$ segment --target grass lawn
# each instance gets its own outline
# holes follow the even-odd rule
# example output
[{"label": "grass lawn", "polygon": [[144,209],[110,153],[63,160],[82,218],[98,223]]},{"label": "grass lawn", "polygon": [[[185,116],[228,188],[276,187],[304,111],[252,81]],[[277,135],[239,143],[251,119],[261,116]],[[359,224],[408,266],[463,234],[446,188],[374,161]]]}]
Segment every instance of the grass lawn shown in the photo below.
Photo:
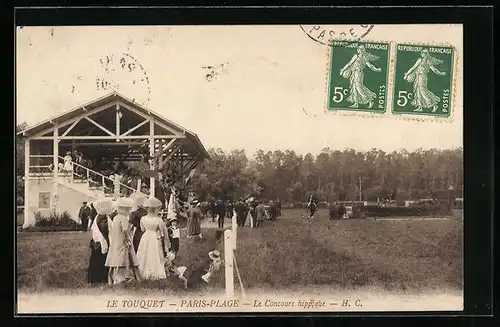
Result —
[{"label": "grass lawn", "polygon": [[[454,219],[446,220],[328,220],[326,210],[321,211],[315,221],[307,221],[300,218],[303,210],[284,210],[284,216],[273,222],[266,221],[262,229],[238,228],[238,246],[236,252],[237,261],[245,287],[251,289],[290,289],[325,285],[340,289],[354,289],[364,287],[380,288],[390,291],[419,291],[435,289],[462,290],[462,222]],[[86,289],[86,272],[90,251],[88,246],[91,236],[90,232],[54,233],[22,233],[17,233],[17,281],[19,289],[25,291],[47,291],[61,289]],[[204,239],[200,241],[188,240],[182,230],[180,251],[175,263],[195,269],[206,265],[208,250],[216,248],[223,252],[223,245],[215,240],[216,229],[203,229]],[[162,281],[133,283],[122,287],[142,291],[153,288],[168,291],[181,290],[181,286],[174,278]],[[224,289],[224,273],[222,269],[215,277],[211,287]]]}]

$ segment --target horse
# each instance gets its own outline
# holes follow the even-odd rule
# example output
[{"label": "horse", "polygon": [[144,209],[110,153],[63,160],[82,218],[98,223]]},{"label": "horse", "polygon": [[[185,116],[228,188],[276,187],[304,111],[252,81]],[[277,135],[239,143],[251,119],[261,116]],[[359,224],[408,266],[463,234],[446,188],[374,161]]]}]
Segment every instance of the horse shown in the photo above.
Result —
[{"label": "horse", "polygon": [[310,201],[307,206],[307,207],[309,211],[309,219],[312,219],[317,210],[317,205],[315,201]]}]

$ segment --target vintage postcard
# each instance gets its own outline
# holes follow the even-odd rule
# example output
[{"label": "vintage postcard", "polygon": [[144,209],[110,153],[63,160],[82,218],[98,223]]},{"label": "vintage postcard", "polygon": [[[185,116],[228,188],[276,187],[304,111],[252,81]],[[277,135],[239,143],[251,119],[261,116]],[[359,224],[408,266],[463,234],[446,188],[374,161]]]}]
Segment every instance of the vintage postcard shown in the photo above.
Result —
[{"label": "vintage postcard", "polygon": [[193,313],[455,311],[463,310],[463,74],[463,30],[460,24],[403,24],[397,25],[88,26],[18,27],[16,33],[16,151],[17,203],[16,260],[17,314],[72,313]]}]

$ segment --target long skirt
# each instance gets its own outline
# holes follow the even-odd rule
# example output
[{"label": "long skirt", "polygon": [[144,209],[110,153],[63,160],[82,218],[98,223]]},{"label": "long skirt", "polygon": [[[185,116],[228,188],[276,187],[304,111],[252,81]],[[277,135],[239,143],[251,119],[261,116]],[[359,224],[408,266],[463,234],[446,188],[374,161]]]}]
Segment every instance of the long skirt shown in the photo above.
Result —
[{"label": "long skirt", "polygon": [[350,78],[350,93],[347,99],[349,102],[354,103],[363,104],[367,104],[372,101],[376,98],[376,94],[368,89],[364,84],[364,75],[362,71],[358,70],[354,70]]},{"label": "long skirt", "polygon": [[100,249],[93,249],[91,253],[89,262],[87,279],[88,283],[108,283],[108,276],[109,268],[104,265],[106,260],[107,254],[102,254]]},{"label": "long skirt", "polygon": [[136,279],[140,279],[139,274],[138,267],[111,267],[109,268],[108,279],[108,283],[111,285],[116,285],[129,280]]},{"label": "long skirt", "polygon": [[164,265],[165,263],[161,240],[157,238],[157,235],[155,231],[146,231],[143,235],[138,249],[137,256],[139,263],[139,269],[142,279],[149,279],[153,280],[166,278],[166,274]]},{"label": "long skirt", "polygon": [[189,217],[187,223],[187,233],[188,237],[192,237],[197,236],[201,234],[201,224],[199,219]]}]

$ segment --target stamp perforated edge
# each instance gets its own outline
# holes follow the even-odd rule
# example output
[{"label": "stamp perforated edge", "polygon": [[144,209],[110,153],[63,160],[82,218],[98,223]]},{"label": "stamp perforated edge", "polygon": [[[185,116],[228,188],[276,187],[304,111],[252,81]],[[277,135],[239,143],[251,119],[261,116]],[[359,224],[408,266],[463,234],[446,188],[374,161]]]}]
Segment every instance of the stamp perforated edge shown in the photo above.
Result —
[{"label": "stamp perforated edge", "polygon": [[[456,46],[443,42],[434,42],[430,43],[422,42],[394,42],[393,52],[394,64],[392,67],[391,91],[390,102],[394,100],[395,73],[397,56],[397,45],[407,45],[431,47],[433,46],[440,47],[447,47],[453,49],[452,59],[451,61],[452,65],[451,78],[451,102],[449,114],[447,116],[415,113],[397,113],[391,110],[391,116],[395,119],[399,119],[416,121],[435,122],[441,122],[446,123],[453,122],[457,110],[456,105],[457,74],[459,70],[459,55]],[[392,102],[391,107],[392,109]]]},{"label": "stamp perforated edge", "polygon": [[[383,112],[343,110],[329,110],[328,105],[328,101],[330,94],[329,88],[330,70],[333,47],[328,44],[328,51],[326,51],[326,64],[325,68],[326,74],[325,83],[324,114],[331,116],[361,117],[367,119],[375,119],[386,118],[398,120],[421,122],[427,122],[448,123],[453,122],[456,112],[456,101],[457,77],[459,70],[459,53],[455,45],[444,42],[405,42],[365,39],[361,40],[357,39],[339,39],[334,41],[360,42],[369,43],[389,43],[388,72],[388,98],[387,109]],[[453,57],[452,59],[453,65],[451,82],[452,90],[451,110],[448,116],[423,115],[398,113],[393,113],[392,106],[394,87],[395,71],[396,53],[398,44],[405,44],[407,45],[449,47],[453,49]]]},{"label": "stamp perforated edge", "polygon": [[333,41],[348,42],[371,43],[377,43],[388,44],[387,72],[387,86],[386,93],[387,99],[386,104],[384,110],[354,110],[347,108],[332,110],[329,109],[328,104],[330,96],[330,88],[331,66],[333,54],[333,46],[329,46],[329,50],[327,52],[327,69],[325,85],[326,93],[327,95],[325,101],[324,107],[327,113],[332,114],[338,114],[350,116],[354,116],[361,115],[369,118],[369,115],[373,115],[373,117],[378,117],[387,115],[389,110],[389,104],[388,100],[390,97],[390,91],[389,87],[390,81],[391,57],[391,53],[392,43],[386,41],[382,41],[352,40],[340,39],[342,40],[335,40]]}]

